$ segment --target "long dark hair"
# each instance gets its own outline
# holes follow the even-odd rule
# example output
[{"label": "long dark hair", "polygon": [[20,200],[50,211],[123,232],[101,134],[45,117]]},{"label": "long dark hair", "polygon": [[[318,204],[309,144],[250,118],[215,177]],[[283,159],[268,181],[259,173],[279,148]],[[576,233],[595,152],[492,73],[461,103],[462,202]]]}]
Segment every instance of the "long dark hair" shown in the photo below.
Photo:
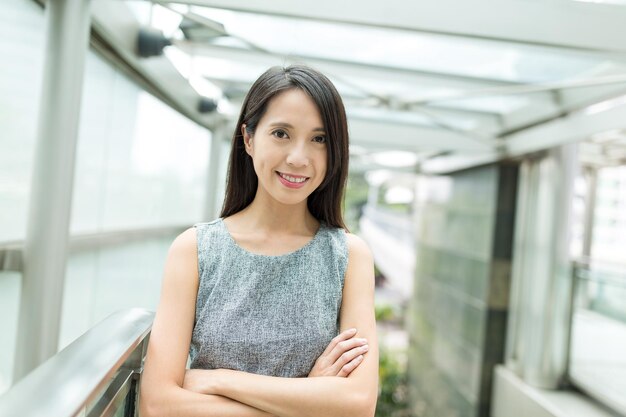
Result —
[{"label": "long dark hair", "polygon": [[220,217],[226,217],[241,211],[253,201],[257,190],[258,181],[251,159],[245,150],[241,128],[244,123],[248,134],[253,135],[261,118],[265,114],[269,101],[278,94],[287,90],[297,88],[309,95],[316,104],[320,112],[327,137],[327,168],[325,178],[317,189],[307,199],[308,209],[315,218],[329,225],[346,229],[341,211],[341,207],[348,170],[349,141],[346,114],[342,100],[335,87],[327,77],[317,71],[303,65],[294,65],[285,68],[272,67],[260,76],[252,86],[243,103],[242,108],[233,136],[228,168],[225,197]]}]

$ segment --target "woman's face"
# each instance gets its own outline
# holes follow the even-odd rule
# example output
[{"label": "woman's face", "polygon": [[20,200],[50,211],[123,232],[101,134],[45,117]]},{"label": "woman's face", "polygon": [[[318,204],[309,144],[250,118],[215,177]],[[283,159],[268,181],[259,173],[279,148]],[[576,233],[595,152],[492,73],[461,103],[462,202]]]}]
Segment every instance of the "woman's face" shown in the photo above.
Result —
[{"label": "woman's face", "polygon": [[284,204],[295,204],[303,202],[322,182],[325,176],[327,167],[327,154],[326,135],[319,110],[311,98],[302,90],[295,88],[281,93],[270,100],[265,113],[259,122],[253,136],[248,135],[243,124],[242,129],[246,151],[252,158],[259,185],[259,192],[265,192],[275,200]]}]

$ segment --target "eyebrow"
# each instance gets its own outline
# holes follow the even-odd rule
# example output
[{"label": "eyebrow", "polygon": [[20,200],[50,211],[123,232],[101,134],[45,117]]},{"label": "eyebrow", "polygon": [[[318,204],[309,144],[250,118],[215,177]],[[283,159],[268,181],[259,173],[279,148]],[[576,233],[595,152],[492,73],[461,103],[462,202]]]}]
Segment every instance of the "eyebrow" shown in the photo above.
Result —
[{"label": "eyebrow", "polygon": [[[295,128],[290,124],[285,122],[275,122],[270,124],[270,127],[286,127],[291,129]],[[317,132],[325,132],[325,129],[321,127],[316,128],[312,129],[312,131]]]}]

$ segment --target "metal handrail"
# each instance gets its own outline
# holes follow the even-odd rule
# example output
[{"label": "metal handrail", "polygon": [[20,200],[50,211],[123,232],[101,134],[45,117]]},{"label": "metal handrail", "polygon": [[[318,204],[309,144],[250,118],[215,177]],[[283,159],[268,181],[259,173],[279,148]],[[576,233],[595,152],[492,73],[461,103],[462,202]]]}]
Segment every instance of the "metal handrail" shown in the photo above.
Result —
[{"label": "metal handrail", "polygon": [[383,207],[366,204],[363,208],[363,215],[377,225],[387,230],[394,237],[403,241],[408,244],[413,245],[412,223],[410,214],[407,214],[398,213],[388,210]]},{"label": "metal handrail", "polygon": [[89,330],[68,346],[34,370],[0,397],[0,416],[47,417],[72,417],[79,414],[89,416],[112,416],[123,403],[128,400],[125,416],[135,415],[136,390],[155,313],[146,310],[134,308],[114,313]]},{"label": "metal handrail", "polygon": [[584,256],[580,256],[573,259],[572,260],[573,265],[578,268],[588,268],[593,266],[597,266],[614,269],[626,270],[626,263],[613,261],[600,260],[594,259],[590,257]]},{"label": "metal handrail", "polygon": [[626,288],[626,264],[615,262],[598,261],[587,258],[572,259],[573,273],[574,278],[578,280],[593,282],[614,287],[619,287]]},{"label": "metal handrail", "polygon": [[[181,232],[190,226],[189,224],[174,225],[163,226],[129,229],[112,230],[108,231],[93,233],[83,233],[69,236],[68,249],[70,253],[75,253],[85,251],[98,249],[108,246],[114,246],[134,241],[158,238],[163,237],[170,237]],[[10,271],[21,272],[23,269],[23,252],[25,243],[24,239],[14,241],[0,241],[0,271]]]}]

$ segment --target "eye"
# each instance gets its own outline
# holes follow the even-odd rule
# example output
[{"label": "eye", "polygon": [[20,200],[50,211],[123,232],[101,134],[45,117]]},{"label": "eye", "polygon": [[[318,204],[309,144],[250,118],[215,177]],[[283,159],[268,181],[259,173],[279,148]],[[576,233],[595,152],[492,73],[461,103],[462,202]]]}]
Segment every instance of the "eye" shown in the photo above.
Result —
[{"label": "eye", "polygon": [[288,134],[285,131],[281,129],[278,129],[274,131],[273,130],[272,135],[280,139],[284,139],[288,138]]},{"label": "eye", "polygon": [[316,136],[313,140],[314,142],[324,144],[328,141],[327,140],[326,136]]}]

